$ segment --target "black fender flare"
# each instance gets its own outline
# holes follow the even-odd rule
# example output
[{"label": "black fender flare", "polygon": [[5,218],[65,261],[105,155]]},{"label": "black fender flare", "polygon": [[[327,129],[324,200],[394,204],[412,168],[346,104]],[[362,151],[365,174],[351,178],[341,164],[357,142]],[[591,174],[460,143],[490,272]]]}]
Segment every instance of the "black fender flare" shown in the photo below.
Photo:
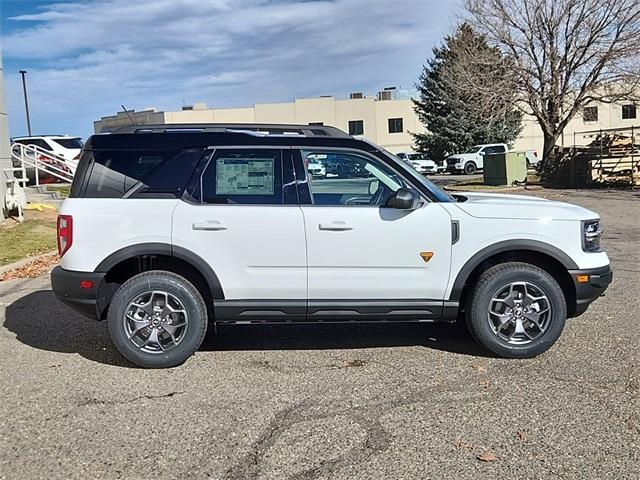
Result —
[{"label": "black fender flare", "polygon": [[454,282],[449,298],[450,301],[458,301],[461,299],[463,288],[472,272],[483,262],[489,258],[497,254],[512,251],[532,251],[544,254],[554,259],[560,263],[568,270],[573,270],[578,268],[577,264],[563,251],[552,245],[540,241],[527,239],[521,239],[519,240],[510,240],[502,241],[484,248],[470,258],[459,271]]},{"label": "black fender flare", "polygon": [[118,250],[101,261],[94,271],[97,273],[105,273],[121,262],[129,258],[144,255],[162,255],[175,257],[188,263],[198,271],[204,278],[208,285],[214,300],[220,300],[225,298],[222,286],[216,273],[211,267],[203,258],[187,249],[179,246],[159,242],[157,243],[146,243],[131,245]]}]

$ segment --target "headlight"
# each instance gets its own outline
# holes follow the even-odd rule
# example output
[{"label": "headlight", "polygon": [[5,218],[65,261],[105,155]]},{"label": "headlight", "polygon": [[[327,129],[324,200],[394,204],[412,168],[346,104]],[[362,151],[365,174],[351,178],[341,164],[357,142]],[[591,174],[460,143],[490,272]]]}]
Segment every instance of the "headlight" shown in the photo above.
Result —
[{"label": "headlight", "polygon": [[600,240],[602,235],[602,231],[599,220],[591,220],[589,221],[583,221],[582,224],[583,239],[582,244],[583,250],[587,252],[598,252],[600,249]]}]

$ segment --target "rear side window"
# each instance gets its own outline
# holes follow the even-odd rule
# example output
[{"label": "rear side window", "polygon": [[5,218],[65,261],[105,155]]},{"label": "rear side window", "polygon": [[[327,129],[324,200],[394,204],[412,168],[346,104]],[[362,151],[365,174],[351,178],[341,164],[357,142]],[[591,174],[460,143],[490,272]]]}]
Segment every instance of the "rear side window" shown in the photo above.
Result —
[{"label": "rear side window", "polygon": [[24,145],[35,146],[48,151],[52,151],[52,148],[42,139],[24,139],[20,140],[16,140],[15,143],[19,143]]},{"label": "rear side window", "polygon": [[161,193],[165,193],[175,197],[181,194],[202,154],[202,148],[176,150],[148,151],[93,151],[94,160],[84,194],[88,198],[120,198],[129,193],[135,192],[135,196],[149,197]]},{"label": "rear side window", "polygon": [[222,149],[214,152],[202,176],[201,182],[202,202],[210,204],[283,204],[282,185],[282,158],[279,150],[265,149]]}]

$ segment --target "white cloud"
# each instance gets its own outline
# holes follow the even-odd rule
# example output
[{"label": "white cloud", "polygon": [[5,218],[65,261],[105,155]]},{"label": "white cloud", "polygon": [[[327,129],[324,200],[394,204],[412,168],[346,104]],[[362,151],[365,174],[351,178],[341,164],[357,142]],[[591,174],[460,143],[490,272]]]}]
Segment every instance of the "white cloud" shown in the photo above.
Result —
[{"label": "white cloud", "polygon": [[[393,1],[388,0],[282,1],[252,0],[94,0],[77,3],[51,4],[39,12],[11,18],[19,28],[2,37],[4,55],[27,65],[34,61],[38,68],[29,68],[29,90],[34,128],[40,131],[69,130],[82,134],[90,133],[92,120],[116,111],[122,102],[130,109],[152,104],[168,110],[183,102],[203,101],[216,106],[243,106],[259,102],[286,101],[298,96],[329,94],[345,95],[351,90],[372,91],[386,85],[412,86],[431,47],[452,26],[457,1],[417,0]],[[22,118],[20,84],[13,77],[8,85],[12,126],[17,125],[15,117]],[[21,133],[21,123],[14,129]]]}]

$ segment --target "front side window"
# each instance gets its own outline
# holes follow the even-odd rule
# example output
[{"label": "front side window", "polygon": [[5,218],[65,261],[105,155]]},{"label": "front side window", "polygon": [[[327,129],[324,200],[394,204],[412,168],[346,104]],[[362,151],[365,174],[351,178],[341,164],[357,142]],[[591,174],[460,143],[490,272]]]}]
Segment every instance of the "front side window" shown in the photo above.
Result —
[{"label": "front side window", "polygon": [[636,117],[636,105],[634,104],[630,104],[626,105],[622,105],[622,119],[635,119]]},{"label": "front side window", "polygon": [[81,140],[77,138],[58,138],[56,139],[49,139],[51,140],[64,148],[69,149],[81,149],[83,145]]},{"label": "front side window", "polygon": [[214,152],[201,179],[202,203],[215,204],[282,204],[282,162],[280,150],[261,150],[245,149],[231,150],[222,149]]},{"label": "front side window", "polygon": [[302,155],[305,165],[323,164],[325,173],[323,177],[319,177],[308,174],[309,182],[313,204],[323,206],[353,205],[382,207],[387,206],[389,201],[398,189],[407,185],[404,179],[378,160],[350,152],[330,151],[303,151]]},{"label": "front side window", "polygon": [[403,119],[401,118],[390,118],[388,121],[389,133],[402,133],[403,131]]},{"label": "front side window", "polygon": [[364,133],[364,122],[361,120],[356,120],[352,121],[349,121],[348,127],[350,136],[351,135],[363,135]]},{"label": "front side window", "polygon": [[504,146],[500,145],[495,145],[493,146],[489,146],[484,149],[483,152],[488,155],[493,154],[498,154],[505,153],[505,149]]}]

